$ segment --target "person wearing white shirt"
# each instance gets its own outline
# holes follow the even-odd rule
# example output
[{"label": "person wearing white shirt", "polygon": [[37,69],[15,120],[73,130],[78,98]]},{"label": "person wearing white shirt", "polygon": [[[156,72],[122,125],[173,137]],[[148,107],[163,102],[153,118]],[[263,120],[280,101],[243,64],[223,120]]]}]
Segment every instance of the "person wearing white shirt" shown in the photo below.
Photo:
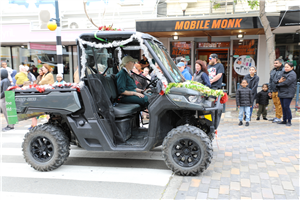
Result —
[{"label": "person wearing white shirt", "polygon": [[7,67],[7,62],[3,61],[2,60],[1,67],[1,68],[6,69],[8,73],[8,79],[11,83],[12,85],[13,81],[11,76],[12,72],[12,69],[9,67]]}]

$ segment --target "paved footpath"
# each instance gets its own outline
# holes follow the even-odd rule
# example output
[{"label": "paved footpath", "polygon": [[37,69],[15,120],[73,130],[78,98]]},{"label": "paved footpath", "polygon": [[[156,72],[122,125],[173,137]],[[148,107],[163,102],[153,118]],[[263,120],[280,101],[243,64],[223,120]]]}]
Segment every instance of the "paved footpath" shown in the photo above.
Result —
[{"label": "paved footpath", "polygon": [[283,125],[273,124],[267,121],[251,121],[249,127],[243,126],[238,126],[238,120],[225,118],[222,121],[218,130],[218,137],[213,141],[214,151],[214,157],[210,166],[203,174],[192,177],[184,177],[181,183],[175,199],[299,199],[299,118],[292,121],[293,126],[289,127]]}]

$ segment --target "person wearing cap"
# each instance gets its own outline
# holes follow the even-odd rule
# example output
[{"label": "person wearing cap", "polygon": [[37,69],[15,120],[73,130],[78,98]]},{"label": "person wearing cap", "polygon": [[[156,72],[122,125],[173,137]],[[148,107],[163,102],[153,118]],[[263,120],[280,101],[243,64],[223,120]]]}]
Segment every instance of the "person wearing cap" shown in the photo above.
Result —
[{"label": "person wearing cap", "polygon": [[259,78],[256,74],[256,70],[257,71],[255,66],[251,66],[249,69],[249,74],[248,74],[243,78],[247,80],[248,84],[248,86],[247,87],[251,89],[252,97],[251,103],[252,101],[253,103],[252,107],[250,107],[250,119],[251,121],[252,112],[253,112],[254,100],[256,99],[258,83],[259,83]]},{"label": "person wearing cap", "polygon": [[116,76],[118,94],[122,96],[121,97],[119,101],[121,103],[132,103],[139,104],[142,108],[146,108],[149,104],[148,99],[148,97],[143,94],[142,93],[142,89],[137,88],[135,81],[131,76],[131,70],[133,69],[134,65],[138,60],[133,58],[130,56],[126,56],[122,58],[122,61],[120,65],[121,69]]},{"label": "person wearing cap", "polygon": [[142,71],[145,67],[149,67],[149,63],[146,57],[145,58],[145,54],[142,55],[143,59],[138,63],[141,65]]},{"label": "person wearing cap", "polygon": [[193,74],[191,69],[188,65],[187,67],[187,61],[190,61],[185,58],[181,58],[180,62],[183,62],[185,65],[185,67],[192,76]]},{"label": "person wearing cap", "polygon": [[176,65],[186,80],[192,80],[192,76],[185,67],[185,64],[182,62],[180,62]]},{"label": "person wearing cap", "polygon": [[56,80],[57,80],[54,84],[54,85],[65,84],[66,83],[63,79],[63,74],[60,73],[56,75]]},{"label": "person wearing cap", "polygon": [[217,54],[211,54],[209,58],[209,63],[208,67],[209,77],[212,89],[221,89],[222,85],[222,79],[224,72],[225,74],[223,63],[222,65],[219,61],[218,63],[218,58]]}]

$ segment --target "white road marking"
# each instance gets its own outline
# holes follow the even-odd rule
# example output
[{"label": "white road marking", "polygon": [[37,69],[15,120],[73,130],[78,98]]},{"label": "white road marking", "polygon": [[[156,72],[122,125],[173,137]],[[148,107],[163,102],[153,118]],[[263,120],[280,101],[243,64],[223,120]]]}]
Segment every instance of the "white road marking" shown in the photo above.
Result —
[{"label": "white road marking", "polygon": [[130,183],[151,185],[158,186],[166,186],[172,174],[171,170],[148,169],[136,168],[131,168],[109,167],[100,167],[78,166],[69,165],[65,166],[64,165],[53,171],[47,172],[41,172],[37,171],[32,168],[27,164],[13,163],[2,163],[1,166],[2,175],[6,177],[30,178],[51,179],[79,180],[82,181],[98,181],[109,182]]},{"label": "white road marking", "polygon": [[[140,152],[103,152],[91,151],[87,151],[83,149],[71,149],[70,152],[70,157],[94,158],[99,158],[128,159],[133,159],[154,160],[163,160],[162,155],[160,151]],[[23,156],[23,153],[21,148],[1,148],[0,153],[0,155],[5,156]]]},{"label": "white road marking", "polygon": [[48,200],[58,199],[71,200],[110,200],[112,199],[106,198],[89,197],[85,197],[81,196],[82,197],[75,196],[63,195],[45,194],[39,193],[41,194],[31,193],[19,193],[5,192],[1,192],[0,197],[4,200],[12,200],[29,199]]}]

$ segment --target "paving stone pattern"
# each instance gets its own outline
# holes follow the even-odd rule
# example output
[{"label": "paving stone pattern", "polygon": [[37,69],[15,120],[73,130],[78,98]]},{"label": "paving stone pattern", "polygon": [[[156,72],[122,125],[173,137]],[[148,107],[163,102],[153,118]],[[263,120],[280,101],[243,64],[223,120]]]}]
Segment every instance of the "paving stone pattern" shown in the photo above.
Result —
[{"label": "paving stone pattern", "polygon": [[214,154],[212,162],[206,171],[197,176],[184,177],[183,181],[175,199],[299,199],[299,121],[293,120],[291,128],[284,125],[273,124],[267,121],[256,121],[250,122],[250,127],[238,126],[238,120],[232,121],[222,120],[218,132],[217,139],[213,140]]}]

